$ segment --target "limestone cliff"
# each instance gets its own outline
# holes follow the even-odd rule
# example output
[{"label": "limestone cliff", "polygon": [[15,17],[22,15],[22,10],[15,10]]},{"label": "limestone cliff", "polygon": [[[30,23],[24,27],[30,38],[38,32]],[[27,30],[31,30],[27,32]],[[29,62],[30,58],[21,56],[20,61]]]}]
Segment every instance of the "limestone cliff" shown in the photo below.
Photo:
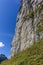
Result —
[{"label": "limestone cliff", "polygon": [[[27,48],[31,45],[33,44],[31,43],[36,43],[34,42],[40,39],[43,39],[43,19],[42,21],[43,17],[43,0],[21,0],[21,3],[18,13],[16,25],[15,34],[12,42],[11,55],[12,56],[13,56],[17,53],[21,51],[26,49]],[[40,21],[41,21],[41,22],[40,23]]]}]

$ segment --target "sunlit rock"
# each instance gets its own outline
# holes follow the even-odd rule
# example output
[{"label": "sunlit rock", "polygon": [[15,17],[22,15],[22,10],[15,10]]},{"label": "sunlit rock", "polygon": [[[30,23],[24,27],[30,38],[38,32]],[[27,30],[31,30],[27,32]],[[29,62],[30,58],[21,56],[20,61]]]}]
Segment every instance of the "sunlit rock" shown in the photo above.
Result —
[{"label": "sunlit rock", "polygon": [[[43,5],[43,0],[21,0],[21,4],[19,9],[17,18],[16,27],[15,34],[12,42],[11,55],[12,56],[23,50],[24,50],[34,43],[36,43],[34,42],[40,39],[43,39],[43,31],[42,33],[43,29],[41,32],[37,32],[37,29],[40,24],[40,21],[39,23],[41,16],[42,11],[43,12],[42,10],[43,8],[37,11],[37,9],[42,3]],[[31,12],[36,11],[36,13],[34,13]],[[32,13],[31,16],[30,17],[30,12],[31,14]],[[28,16],[28,14],[29,14],[29,15]]]}]

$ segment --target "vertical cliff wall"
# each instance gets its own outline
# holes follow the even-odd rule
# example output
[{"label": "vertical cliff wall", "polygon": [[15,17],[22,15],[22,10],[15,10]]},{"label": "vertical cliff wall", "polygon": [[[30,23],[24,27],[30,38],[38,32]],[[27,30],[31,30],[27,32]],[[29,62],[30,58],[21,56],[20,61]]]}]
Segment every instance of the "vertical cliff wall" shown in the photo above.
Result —
[{"label": "vertical cliff wall", "polygon": [[[40,39],[43,39],[43,20],[41,24],[40,22],[43,18],[43,7],[42,3],[43,5],[43,0],[21,0],[21,4],[18,12],[16,25],[15,34],[12,42],[11,55],[12,56],[13,56],[17,53],[23,50],[24,50],[34,43],[36,43],[34,42]],[[41,28],[41,26],[42,26],[42,27]]]}]

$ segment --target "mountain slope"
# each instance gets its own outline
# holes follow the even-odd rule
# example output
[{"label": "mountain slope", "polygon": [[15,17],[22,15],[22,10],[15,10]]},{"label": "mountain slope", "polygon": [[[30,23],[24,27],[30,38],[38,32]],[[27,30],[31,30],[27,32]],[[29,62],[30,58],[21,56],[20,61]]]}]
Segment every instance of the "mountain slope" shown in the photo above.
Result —
[{"label": "mountain slope", "polygon": [[7,60],[7,58],[4,54],[0,54],[0,62],[3,62],[1,61]]},{"label": "mountain slope", "polygon": [[0,64],[1,65],[43,65],[43,40],[41,40],[37,42],[24,51],[23,51],[19,53],[15,55],[17,56],[12,57],[11,60],[6,61],[8,60],[2,62],[2,64]]},{"label": "mountain slope", "polygon": [[17,54],[17,53],[22,51],[26,49],[27,47],[28,49],[31,44],[32,46],[32,42],[33,43],[40,39],[43,39],[43,0],[21,0],[20,6],[17,17],[16,21],[16,25],[14,37],[11,44],[11,56],[13,56]]},{"label": "mountain slope", "polygon": [[[29,48],[27,48],[24,52],[24,50],[21,52],[19,52],[9,60],[3,61],[0,65],[43,65],[43,37],[42,38],[40,41],[40,37],[39,37],[39,41],[38,41],[34,43],[31,43],[34,45],[30,45]],[[39,21],[35,21],[38,23],[36,33],[37,31],[38,35],[39,35],[41,31],[42,35],[40,36],[43,36],[43,16],[43,10],[42,10],[40,15],[40,19],[37,20]],[[27,18],[29,18],[29,15],[27,15]],[[36,12],[34,14],[38,11],[36,9]],[[33,14],[32,12],[31,16]],[[41,5],[42,6],[43,8],[43,5]],[[38,9],[38,8],[37,7],[37,9]]]}]

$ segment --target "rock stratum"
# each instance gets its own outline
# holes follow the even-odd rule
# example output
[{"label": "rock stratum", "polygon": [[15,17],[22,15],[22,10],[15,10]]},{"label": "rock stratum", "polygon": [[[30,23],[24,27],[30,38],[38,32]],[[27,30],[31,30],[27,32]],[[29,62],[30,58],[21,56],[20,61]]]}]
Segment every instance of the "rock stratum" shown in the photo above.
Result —
[{"label": "rock stratum", "polygon": [[11,55],[12,56],[13,56],[19,52],[25,50],[26,48],[30,48],[28,47],[37,41],[41,39],[43,39],[43,0],[21,0],[21,2],[20,7],[18,12],[16,25],[15,34],[12,42]]}]

